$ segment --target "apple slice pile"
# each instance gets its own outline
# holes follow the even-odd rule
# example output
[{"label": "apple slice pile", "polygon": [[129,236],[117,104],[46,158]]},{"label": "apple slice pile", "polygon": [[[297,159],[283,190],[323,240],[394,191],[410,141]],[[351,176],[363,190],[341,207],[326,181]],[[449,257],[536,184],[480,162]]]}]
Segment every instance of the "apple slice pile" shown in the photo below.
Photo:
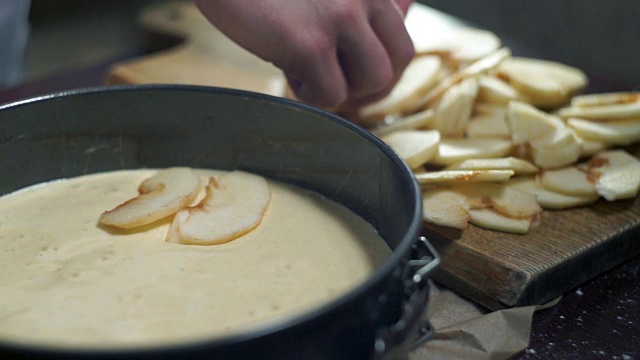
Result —
[{"label": "apple slice pile", "polygon": [[121,204],[112,210],[106,211],[100,216],[99,224],[122,229],[130,229],[146,225],[170,216],[174,216],[166,240],[171,243],[194,245],[211,245],[224,243],[235,239],[255,229],[260,223],[270,201],[271,193],[267,182],[263,177],[245,172],[235,171],[224,173],[217,178],[210,177],[204,198],[196,205],[190,207],[202,190],[200,176],[190,168],[182,167],[162,169],[142,183],[138,189],[140,195]]},{"label": "apple slice pile", "polygon": [[[542,209],[564,209],[591,204],[601,198],[611,201],[636,197],[640,186],[640,162],[620,147],[640,141],[640,93],[614,93],[579,95],[589,82],[587,76],[579,69],[552,61],[512,56],[495,35],[485,32],[453,34],[426,41],[422,34],[410,31],[418,51],[410,67],[389,96],[364,108],[356,116],[346,115],[354,121],[370,127],[371,132],[396,150],[412,169],[423,190],[424,221],[465,230],[469,223],[492,230],[525,234],[540,223]],[[475,40],[466,43],[465,36]]]}]

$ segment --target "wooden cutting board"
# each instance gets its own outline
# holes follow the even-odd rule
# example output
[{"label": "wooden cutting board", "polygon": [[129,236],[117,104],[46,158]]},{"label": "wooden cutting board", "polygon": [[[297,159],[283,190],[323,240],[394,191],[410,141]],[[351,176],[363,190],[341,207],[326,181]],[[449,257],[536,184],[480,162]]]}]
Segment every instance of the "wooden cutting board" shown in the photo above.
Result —
[{"label": "wooden cutting board", "polygon": [[[599,274],[635,256],[640,253],[640,199],[608,202],[602,199],[591,206],[559,211],[543,210],[541,224],[526,235],[507,234],[481,229],[471,225],[463,231],[432,225],[425,225],[424,233],[442,257],[442,265],[434,278],[487,307],[492,309],[544,303],[576,287]],[[639,157],[639,148],[633,148],[632,153]]]},{"label": "wooden cutting board", "polygon": [[[541,225],[526,235],[507,234],[485,230],[472,226],[463,231],[425,224],[424,233],[442,256],[442,265],[433,278],[490,309],[544,303],[578,286],[587,280],[640,253],[640,201],[635,199],[610,203],[602,200],[592,206],[564,211],[544,211]],[[140,21],[145,30],[184,39],[178,46],[114,66],[107,79],[108,84],[177,83],[228,87],[277,95],[283,94],[284,82],[279,71],[231,42],[207,22],[191,3],[177,2],[150,8],[141,14]],[[459,24],[418,5],[418,10],[413,19],[431,34]],[[632,148],[632,153],[640,156],[640,148]]]},{"label": "wooden cutting board", "polygon": [[146,31],[175,38],[182,39],[179,45],[156,53],[114,65],[110,70],[106,80],[108,85],[127,84],[145,84],[154,83],[204,85],[233,88],[264,93],[272,95],[279,95],[283,93],[284,79],[278,69],[243,49],[231,41],[209,23],[191,2],[179,1],[152,6],[144,10],[139,17],[140,24]]}]

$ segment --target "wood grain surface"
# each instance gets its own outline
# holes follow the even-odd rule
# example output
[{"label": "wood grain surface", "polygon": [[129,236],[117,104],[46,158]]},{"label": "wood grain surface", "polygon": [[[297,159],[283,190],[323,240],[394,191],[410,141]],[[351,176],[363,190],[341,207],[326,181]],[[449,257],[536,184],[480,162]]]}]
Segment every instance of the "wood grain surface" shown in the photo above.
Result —
[{"label": "wood grain surface", "polygon": [[106,81],[108,85],[162,83],[217,86],[258,92],[274,95],[282,95],[284,79],[280,71],[271,64],[264,61],[235,44],[211,25],[191,2],[178,1],[155,5],[144,10],[139,17],[140,24],[146,31],[182,39],[179,45],[145,56],[115,64],[109,71]]},{"label": "wood grain surface", "polygon": [[[640,253],[640,199],[633,199],[610,202],[602,199],[592,205],[568,210],[543,210],[541,224],[526,235],[507,234],[483,229],[470,225],[465,231],[425,224],[424,234],[436,248],[442,257],[442,264],[434,278],[490,309],[494,309],[544,303],[557,297]],[[636,146],[627,149],[636,156],[640,155],[640,147]]]},{"label": "wood grain surface", "polygon": [[[550,300],[640,253],[640,203],[637,199],[609,203],[602,200],[590,206],[569,210],[543,212],[541,225],[526,235],[516,235],[484,230],[471,225],[463,231],[426,224],[423,233],[436,248],[442,257],[442,266],[434,276],[436,280],[490,309],[545,303]],[[227,87],[278,95],[283,93],[283,80],[279,70],[242,49],[230,41],[208,23],[190,2],[174,2],[146,9],[140,16],[140,23],[146,30],[185,39],[178,46],[130,61],[119,63],[112,67],[107,78],[107,84],[176,83]],[[419,14],[412,19],[427,31],[442,30],[449,26],[460,26],[447,19],[443,21],[420,5],[413,5],[418,6]],[[634,155],[640,155],[640,148],[632,148]]]}]

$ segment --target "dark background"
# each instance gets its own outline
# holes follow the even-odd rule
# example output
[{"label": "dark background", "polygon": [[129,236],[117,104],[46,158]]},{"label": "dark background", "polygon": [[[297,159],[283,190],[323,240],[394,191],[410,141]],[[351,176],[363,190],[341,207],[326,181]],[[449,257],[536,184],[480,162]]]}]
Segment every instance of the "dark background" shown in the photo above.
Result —
[{"label": "dark background", "polygon": [[[522,44],[536,51],[536,55],[576,66],[591,74],[596,74],[623,84],[625,90],[640,90],[640,2],[632,0],[418,0],[423,4],[455,16],[479,27],[493,31],[503,39]],[[136,24],[136,14],[147,5],[165,0],[32,0],[31,21],[31,41],[27,53],[28,78],[34,79],[65,69],[111,60],[149,49],[147,41]]]}]

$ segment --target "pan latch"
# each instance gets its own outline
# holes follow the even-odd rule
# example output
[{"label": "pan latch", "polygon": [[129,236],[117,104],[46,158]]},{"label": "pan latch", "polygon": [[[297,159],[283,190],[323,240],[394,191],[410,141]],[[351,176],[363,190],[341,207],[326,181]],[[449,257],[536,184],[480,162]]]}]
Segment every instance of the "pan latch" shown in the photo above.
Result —
[{"label": "pan latch", "polygon": [[407,353],[430,338],[433,334],[434,330],[429,321],[425,319],[429,293],[428,275],[440,265],[440,258],[432,246],[424,236],[420,236],[412,245],[412,254],[405,266],[403,277],[405,297],[401,314],[399,320],[394,324],[380,329],[376,338],[374,360],[405,359]]}]

